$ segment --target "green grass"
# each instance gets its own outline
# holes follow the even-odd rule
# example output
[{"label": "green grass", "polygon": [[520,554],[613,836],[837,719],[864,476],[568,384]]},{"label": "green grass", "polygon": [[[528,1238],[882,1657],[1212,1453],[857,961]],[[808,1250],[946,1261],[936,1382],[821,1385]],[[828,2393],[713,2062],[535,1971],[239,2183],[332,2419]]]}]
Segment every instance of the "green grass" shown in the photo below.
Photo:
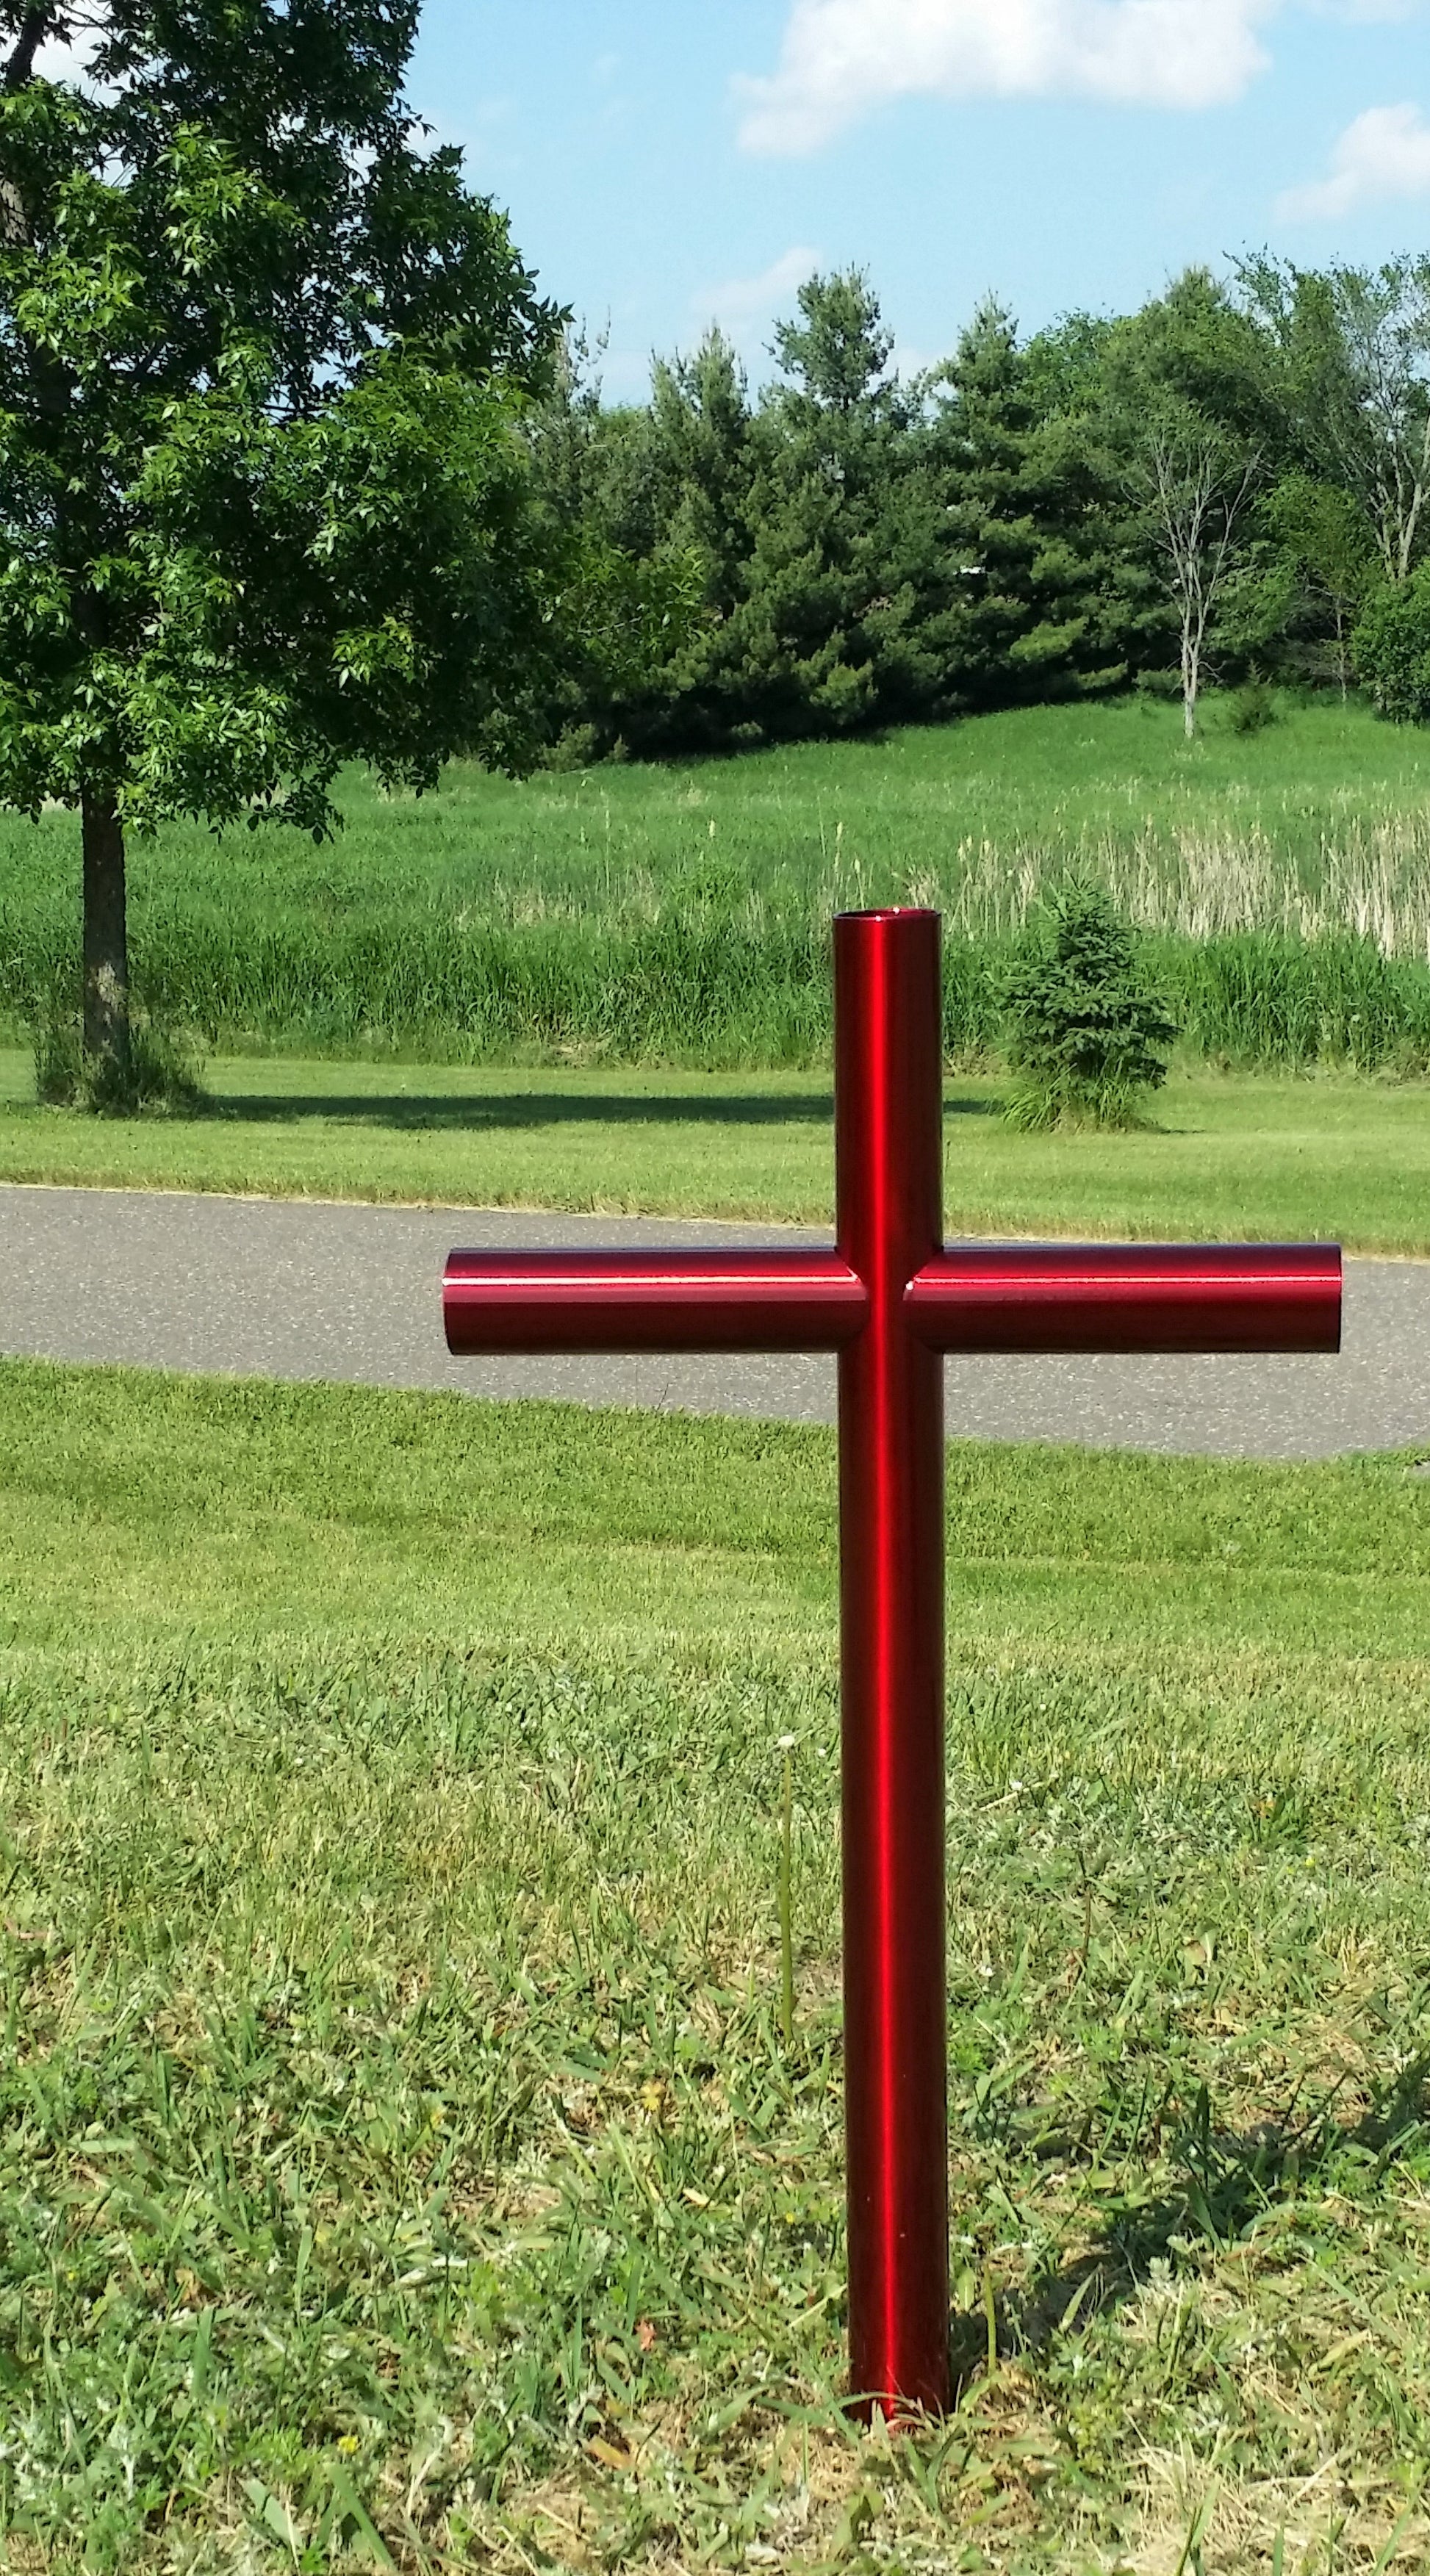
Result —
[{"label": "green grass", "polygon": [[[571,1052],[714,1065],[816,1064],[828,1055],[827,920],[840,905],[892,900],[936,901],[949,917],[949,1047],[970,1061],[997,1039],[1002,958],[1042,884],[1074,865],[1094,867],[1156,943],[1157,965],[1197,1050],[1244,1060],[1430,1060],[1430,780],[1424,734],[1330,702],[1287,707],[1281,724],[1245,739],[1213,701],[1204,740],[1188,750],[1174,709],[1135,698],[1106,705],[1024,711],[870,741],[804,747],[669,767],[619,766],[510,784],[459,766],[430,799],[384,799],[358,774],[342,782],[347,829],[335,846],[316,850],[288,833],[171,829],[132,856],[137,989],[165,1020],[198,1027],[211,1041],[353,1055],[396,1051],[457,1059]],[[49,814],[36,826],[0,818],[0,1020],[13,1027],[74,954],[79,860],[73,819]]]},{"label": "green grass", "polygon": [[[741,2569],[1360,2571],[1424,2565],[1430,2441],[1430,2027],[1429,1486],[1397,1459],[1289,1469],[957,1447],[950,1494],[951,2111],[959,2408],[945,2427],[892,2442],[845,2425],[836,2406],[842,2344],[832,1440],[823,1432],[313,1388],[243,1386],[0,1364],[0,1816],[0,2526],[21,2569]],[[794,1737],[796,2034],[779,2041],[779,1782]]]},{"label": "green grass", "polygon": [[[647,1212],[828,1223],[833,1212],[832,1101],[827,1079],[802,1073],[699,1076],[678,1071],[403,1067],[248,1058],[212,1067],[216,1111],[200,1118],[100,1121],[34,1106],[27,1059],[0,1056],[0,1180]],[[1337,1239],[1356,1249],[1430,1253],[1430,1086],[1320,1074],[1310,1080],[1176,1075],[1154,1108],[1159,1125],[1130,1135],[1019,1135],[998,1114],[1005,1087],[993,1078],[961,1076],[946,1089],[945,1186],[951,1231],[1152,1238]]]}]

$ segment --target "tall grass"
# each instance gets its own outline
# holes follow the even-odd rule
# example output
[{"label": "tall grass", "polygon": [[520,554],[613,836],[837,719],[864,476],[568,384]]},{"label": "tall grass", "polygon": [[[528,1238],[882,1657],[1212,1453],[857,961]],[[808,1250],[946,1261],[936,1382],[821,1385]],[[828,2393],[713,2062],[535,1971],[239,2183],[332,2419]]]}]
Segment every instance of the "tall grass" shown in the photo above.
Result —
[{"label": "tall grass", "polygon": [[[842,906],[894,900],[935,903],[948,921],[947,1040],[955,1061],[977,1061],[997,1045],[1007,950],[1044,892],[1074,870],[1097,876],[1154,944],[1154,963],[1193,1051],[1245,1065],[1430,1063],[1430,788],[1417,735],[1377,725],[1359,709],[1310,708],[1250,740],[1216,727],[1192,755],[1178,749],[1167,711],[1134,704],[999,717],[877,744],[826,746],[663,770],[622,767],[513,785],[457,770],[432,800],[382,800],[362,778],[346,782],[347,831],[335,847],[316,851],[277,834],[169,832],[134,857],[134,954],[138,997],[160,1022],[190,1027],[211,1044],[347,1054],[390,1049],[448,1059],[574,1055],[745,1067],[821,1063],[829,1049],[828,920]],[[68,817],[0,833],[0,1019],[14,1031],[73,979],[78,860]]]},{"label": "tall grass", "polygon": [[[141,915],[133,956],[137,998],[160,1024],[193,1027],[212,1045],[236,1043],[340,1054],[383,1048],[422,1052],[438,1060],[562,1054],[725,1067],[819,1064],[832,1044],[827,903],[804,919],[747,901],[729,909],[672,902],[643,921],[464,922],[441,910],[377,909],[329,930],[295,913],[234,938],[234,920],[200,912]],[[1153,970],[1192,1051],[1238,1064],[1295,1066],[1320,1061],[1416,1069],[1430,1062],[1430,965],[1385,954],[1372,938],[1342,929],[1307,938],[1286,930],[1245,929],[1198,940],[1162,933],[1149,940]],[[953,920],[946,945],[945,1044],[954,1063],[975,1064],[997,1051],[1012,935],[971,937]],[[3,993],[11,1020],[26,1022],[67,976],[67,940],[53,919],[42,937],[7,920]]]}]

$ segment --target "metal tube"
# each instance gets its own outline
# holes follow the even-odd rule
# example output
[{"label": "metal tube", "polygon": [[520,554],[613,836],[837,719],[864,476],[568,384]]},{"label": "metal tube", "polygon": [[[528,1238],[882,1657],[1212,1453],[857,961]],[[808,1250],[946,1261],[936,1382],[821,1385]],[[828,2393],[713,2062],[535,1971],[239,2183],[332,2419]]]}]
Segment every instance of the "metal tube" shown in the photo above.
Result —
[{"label": "metal tube", "polygon": [[963,1247],[941,1252],[912,1279],[905,1304],[913,1331],[934,1350],[970,1353],[1336,1353],[1341,1343],[1342,1258],[1338,1248],[1325,1246],[1204,1248],[1181,1245],[1132,1248],[1098,1246]]},{"label": "metal tube", "polygon": [[943,1424],[942,1359],[912,1331],[904,1301],[910,1281],[942,1248],[940,920],[933,912],[841,915],[834,923],[838,1251],[869,1292],[868,1322],[840,1356],[840,1438],[845,2056],[851,2387],[855,2399],[890,2413],[904,2405],[942,2411],[949,2399],[948,2235],[946,2101]]},{"label": "metal tube", "polygon": [[443,1300],[447,1347],[457,1355],[510,1352],[835,1350],[860,1331],[869,1303],[861,1281],[836,1254],[820,1251],[670,1249],[654,1251],[453,1252],[446,1266]]}]

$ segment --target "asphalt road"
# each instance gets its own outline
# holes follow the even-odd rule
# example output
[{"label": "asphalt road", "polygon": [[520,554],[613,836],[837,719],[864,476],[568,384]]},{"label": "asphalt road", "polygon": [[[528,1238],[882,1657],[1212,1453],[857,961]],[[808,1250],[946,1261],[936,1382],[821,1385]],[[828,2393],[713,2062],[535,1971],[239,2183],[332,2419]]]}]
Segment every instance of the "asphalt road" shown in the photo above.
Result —
[{"label": "asphalt road", "polygon": [[[509,1212],[403,1209],[165,1194],[2,1186],[0,1190],[0,1349],[4,1354],[260,1376],[446,1389],[489,1397],[528,1395],[806,1421],[834,1419],[834,1362],[821,1358],[631,1358],[452,1361],[443,1343],[438,1283],[452,1246],[757,1242],[771,1229]],[[1430,1265],[1360,1261],[1347,1265],[1346,1345],[1342,1357],[986,1359],[946,1363],[949,1433],[998,1440],[1049,1440],[1187,1453],[1292,1458],[1430,1444]]]}]

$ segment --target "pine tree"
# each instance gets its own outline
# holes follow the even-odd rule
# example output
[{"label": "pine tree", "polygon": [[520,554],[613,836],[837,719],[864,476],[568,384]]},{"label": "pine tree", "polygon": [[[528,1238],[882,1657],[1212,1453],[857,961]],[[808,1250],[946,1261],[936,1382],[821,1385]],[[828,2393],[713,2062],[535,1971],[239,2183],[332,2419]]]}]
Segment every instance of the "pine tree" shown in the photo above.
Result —
[{"label": "pine tree", "polygon": [[1142,1095],[1166,1081],[1166,1056],[1177,1027],[1140,973],[1135,941],[1102,887],[1076,879],[1048,898],[1043,916],[1027,936],[1006,987],[1007,1053],[1017,1084],[1007,1112],[1012,1124],[1031,1130],[1078,1123],[1112,1128],[1137,1123]]},{"label": "pine tree", "polygon": [[1114,683],[1126,669],[1099,603],[1107,571],[1107,496],[1083,418],[1039,405],[1047,393],[1005,310],[989,302],[962,335],[956,355],[935,377],[939,401],[934,443],[947,488],[946,543],[952,547],[950,606],[927,641],[943,655],[948,698],[969,708],[1072,694]]}]

